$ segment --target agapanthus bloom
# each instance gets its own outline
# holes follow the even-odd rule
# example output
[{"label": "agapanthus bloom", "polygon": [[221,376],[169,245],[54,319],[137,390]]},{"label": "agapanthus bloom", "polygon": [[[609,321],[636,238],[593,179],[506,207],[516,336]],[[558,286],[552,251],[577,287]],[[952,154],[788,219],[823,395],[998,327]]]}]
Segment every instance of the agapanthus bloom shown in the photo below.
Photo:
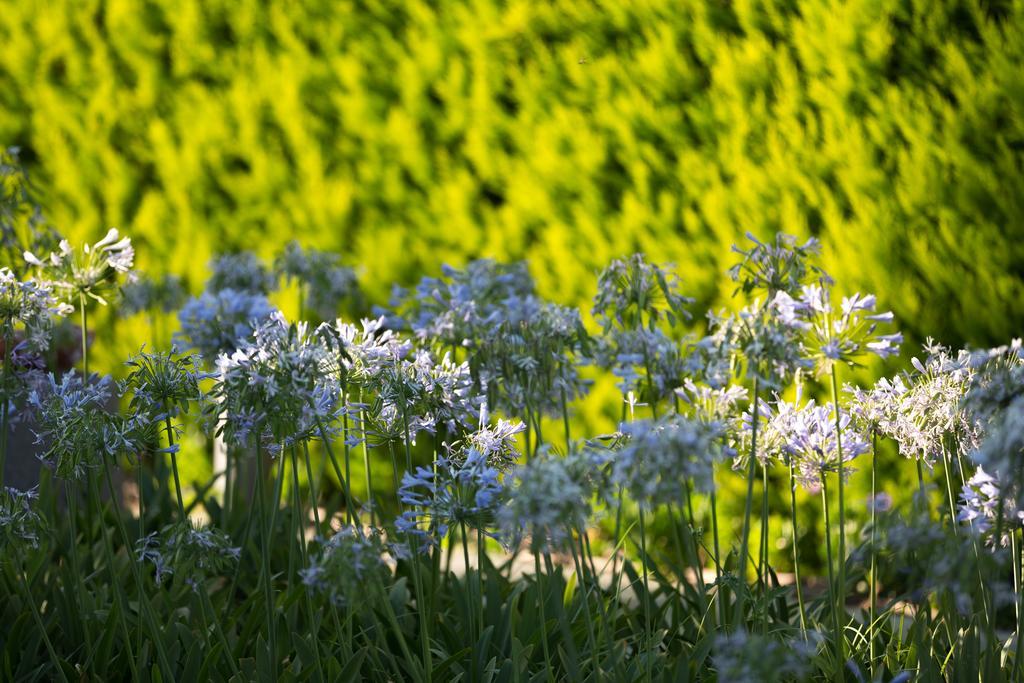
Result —
[{"label": "agapanthus bloom", "polygon": [[865,295],[856,294],[843,298],[841,306],[838,310],[833,307],[830,290],[818,284],[803,286],[797,299],[782,291],[776,296],[776,305],[788,319],[805,330],[804,345],[821,373],[829,371],[833,363],[840,362],[853,365],[866,354],[871,353],[883,358],[896,354],[903,339],[901,333],[879,334],[877,328],[880,323],[890,323],[894,320],[891,312],[875,313],[876,299],[874,295]]},{"label": "agapanthus bloom", "polygon": [[728,681],[732,683],[768,683],[776,681],[791,681],[802,680],[809,672],[811,660],[817,648],[809,642],[801,640],[780,641],[763,635],[750,634],[742,628],[730,633],[723,633],[715,636],[712,658],[714,668],[717,672],[719,681]]},{"label": "agapanthus bloom", "polygon": [[715,463],[724,457],[721,441],[725,427],[719,422],[703,422],[676,415],[669,415],[655,420],[640,420],[623,424],[619,430],[627,438],[612,460],[612,481],[627,490],[638,503],[650,509],[663,504],[682,504],[688,494],[688,481],[699,492],[710,492],[714,487],[713,475]]},{"label": "agapanthus bloom", "polygon": [[498,511],[498,521],[507,544],[513,545],[525,534],[530,535],[532,547],[537,551],[561,545],[569,536],[570,530],[586,529],[590,521],[596,498],[602,492],[604,459],[598,459],[589,450],[573,451],[563,457],[542,450],[540,454],[514,470],[510,481],[506,482],[506,494],[504,504]]},{"label": "agapanthus bloom", "polygon": [[770,388],[780,389],[791,380],[796,373],[812,367],[801,341],[802,326],[799,321],[789,317],[777,304],[779,299],[777,294],[775,299],[768,301],[758,300],[731,316],[721,316],[709,315],[709,334],[721,352],[728,352],[736,365],[742,367],[746,376]]},{"label": "agapanthus bloom", "polygon": [[462,271],[447,265],[442,267],[442,278],[423,277],[412,296],[402,290],[397,290],[394,295],[395,303],[418,338],[448,347],[472,347],[489,337],[497,326],[507,323],[517,324],[526,321],[534,308],[534,284],[524,262],[500,264],[488,259],[471,261]]},{"label": "agapanthus bloom", "polygon": [[0,551],[5,555],[9,544],[23,545],[34,548],[39,546],[40,540],[46,529],[46,523],[42,516],[36,511],[34,502],[38,496],[36,489],[24,491],[9,487],[3,487],[0,491]]},{"label": "agapanthus bloom", "polygon": [[119,314],[128,316],[144,312],[156,310],[166,313],[170,313],[179,309],[186,300],[186,292],[179,277],[172,274],[165,274],[158,278],[141,276],[123,286],[121,303]]},{"label": "agapanthus bloom", "polygon": [[[834,404],[818,405],[812,400],[801,406],[780,401],[773,405],[763,400],[759,407],[759,419],[764,421],[758,434],[758,455],[762,457],[778,456],[794,465],[796,479],[803,486],[813,491],[819,490],[827,474],[838,472],[840,464],[839,450],[841,444],[841,450],[844,476],[848,476],[852,469],[844,465],[870,450],[870,445],[862,433],[853,426],[849,411],[840,411],[838,430]],[[746,424],[749,430],[751,423],[749,418]]]},{"label": "agapanthus bloom", "polygon": [[754,245],[745,250],[733,244],[733,251],[742,255],[743,259],[729,269],[729,276],[739,284],[742,291],[747,294],[757,291],[766,292],[770,301],[778,292],[796,293],[802,285],[814,279],[830,280],[821,268],[812,263],[812,259],[820,255],[821,246],[817,239],[809,238],[803,245],[798,245],[795,236],[780,233],[776,235],[774,243],[762,242],[749,231],[746,236]]},{"label": "agapanthus bloom", "polygon": [[482,260],[472,262],[462,271],[445,266],[443,279],[425,278],[417,288],[416,296],[411,298],[400,291],[397,302],[417,337],[438,349],[465,349],[476,392],[486,394],[490,405],[517,414],[530,410],[551,413],[561,410],[563,399],[570,401],[583,394],[586,385],[577,372],[577,362],[587,337],[577,310],[541,301],[535,294],[533,282],[523,263],[504,265]]},{"label": "agapanthus bloom", "polygon": [[486,411],[482,409],[482,424],[476,431],[470,433],[462,440],[450,447],[448,458],[456,463],[466,461],[471,452],[480,453],[488,465],[501,472],[506,472],[517,464],[520,455],[516,441],[517,435],[526,430],[523,422],[500,419],[493,425],[483,424],[486,417]]},{"label": "agapanthus bloom", "polygon": [[351,607],[365,604],[369,586],[376,584],[382,585],[391,576],[385,558],[385,548],[380,532],[376,530],[365,530],[359,527],[349,526],[342,528],[329,539],[320,543],[320,550],[311,556],[310,566],[299,571],[303,583],[309,590],[326,595],[331,602],[340,607]]},{"label": "agapanthus bloom", "polygon": [[137,414],[143,414],[158,420],[181,413],[188,413],[190,404],[200,401],[203,396],[198,382],[212,376],[200,369],[200,360],[196,355],[188,353],[181,354],[173,350],[151,353],[141,350],[124,363],[130,368],[128,376],[118,384],[120,394],[132,393],[130,408]]},{"label": "agapanthus bloom", "polygon": [[688,344],[672,339],[660,329],[614,329],[597,339],[593,356],[597,366],[609,369],[620,379],[619,388],[623,395],[633,392],[651,402],[670,397],[674,389],[693,375],[702,371],[702,359],[697,355],[688,352]]},{"label": "agapanthus bloom", "polygon": [[989,475],[982,467],[978,467],[970,479],[966,481],[959,497],[957,520],[966,524],[976,533],[985,535],[996,526],[1001,526],[1003,537],[1000,541],[1002,545],[1008,544],[1010,531],[1024,526],[1024,511],[1018,507],[1020,500],[1015,490],[1001,490],[999,481],[994,477]]},{"label": "agapanthus bloom", "polygon": [[290,325],[277,313],[256,330],[251,341],[231,354],[222,354],[217,363],[219,381],[213,393],[223,401],[227,429],[238,439],[247,433],[249,425],[246,409],[257,410],[264,424],[269,428],[276,442],[323,436],[320,431],[332,423],[338,407],[340,388],[331,370],[336,367],[336,359],[319,336],[310,333],[305,323]]},{"label": "agapanthus bloom", "polygon": [[206,285],[207,291],[218,292],[229,290],[246,293],[252,295],[265,295],[271,292],[276,286],[276,277],[253,252],[241,252],[221,255],[211,263],[212,273]]},{"label": "agapanthus bloom", "polygon": [[110,292],[116,288],[118,275],[130,273],[134,260],[134,251],[129,237],[121,238],[117,229],[111,228],[103,239],[93,245],[83,245],[81,251],[74,251],[66,239],[60,242],[58,251],[52,253],[44,260],[27,251],[23,254],[26,262],[40,269],[44,279],[51,283],[54,289],[62,295],[62,300],[76,305],[79,296],[87,296],[105,305]]},{"label": "agapanthus bloom", "polygon": [[415,438],[420,431],[435,434],[440,426],[453,433],[472,426],[479,411],[480,399],[474,395],[468,363],[456,364],[446,353],[439,363],[427,350],[417,349],[409,357],[397,356],[377,359],[377,369],[368,385],[375,393],[375,399],[367,413],[379,435],[385,438]]},{"label": "agapanthus bloom", "polygon": [[488,464],[486,455],[471,447],[461,462],[454,462],[446,458],[437,459],[432,468],[422,467],[404,474],[398,496],[402,504],[409,507],[395,522],[396,530],[418,538],[420,550],[439,543],[453,527],[464,525],[469,528],[491,534],[496,512],[504,491],[497,469]]},{"label": "agapanthus bloom", "polygon": [[315,313],[321,319],[331,319],[336,313],[340,302],[358,296],[359,291],[355,270],[340,264],[338,256],[332,253],[311,249],[304,249],[295,241],[288,243],[275,261],[275,272],[287,281],[296,280],[303,288],[304,306]]},{"label": "agapanthus bloom", "polygon": [[232,540],[224,531],[212,526],[199,526],[191,522],[181,522],[164,528],[161,532],[154,532],[140,539],[136,546],[136,555],[139,561],[153,564],[155,571],[155,579],[158,584],[173,574],[179,574],[193,590],[200,590],[200,584],[206,578],[225,574],[240,558],[241,548],[232,545]]},{"label": "agapanthus bloom", "polygon": [[125,443],[127,426],[108,410],[112,395],[113,383],[107,377],[85,381],[73,371],[63,374],[59,382],[51,372],[44,384],[30,392],[29,401],[34,410],[36,443],[45,446],[40,459],[55,469],[58,476],[67,479],[81,479],[88,469],[98,467],[101,463],[100,458],[122,452]]},{"label": "agapanthus bloom", "polygon": [[643,327],[653,330],[663,318],[672,326],[680,319],[689,319],[690,315],[686,308],[694,300],[679,294],[679,278],[672,272],[670,267],[649,263],[643,254],[635,254],[628,258],[613,260],[598,277],[598,290],[594,301],[593,312],[602,322],[605,332],[616,326],[622,329],[635,329]]},{"label": "agapanthus bloom", "polygon": [[970,386],[974,372],[970,365],[970,354],[964,350],[954,355],[946,348],[930,342],[925,347],[927,355],[923,361],[915,357],[911,361],[914,371],[892,381],[893,391],[876,397],[883,401],[876,406],[879,412],[878,432],[893,439],[904,457],[915,459],[920,458],[929,465],[949,454],[950,447],[957,443],[961,452],[969,452],[978,447],[981,441],[981,424],[962,404]]},{"label": "agapanthus bloom", "polygon": [[220,354],[232,352],[252,335],[254,329],[269,319],[276,310],[263,294],[254,294],[228,289],[212,292],[204,292],[200,297],[190,299],[181,310],[178,317],[181,326],[180,337],[187,347],[196,348],[207,362],[212,364]]},{"label": "agapanthus bloom", "polygon": [[0,268],[0,332],[7,343],[12,343],[17,335],[21,335],[33,351],[40,352],[45,351],[49,345],[53,315],[68,315],[73,310],[66,304],[61,304],[53,294],[48,284],[29,280],[24,282],[18,280],[9,268]]}]

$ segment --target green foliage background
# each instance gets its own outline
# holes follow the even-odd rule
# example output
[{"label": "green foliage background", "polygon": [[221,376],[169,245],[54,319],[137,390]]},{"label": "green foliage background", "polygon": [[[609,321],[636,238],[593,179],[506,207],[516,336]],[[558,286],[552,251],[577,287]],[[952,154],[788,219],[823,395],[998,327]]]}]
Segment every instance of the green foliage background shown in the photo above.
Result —
[{"label": "green foliage background", "polygon": [[956,342],[994,343],[1020,332],[1023,309],[1024,3],[969,0],[649,0],[638,2],[447,1],[266,3],[245,0],[101,1],[5,0],[0,22],[0,141],[23,146],[50,219],[69,235],[92,238],[112,224],[134,236],[143,268],[182,270],[198,288],[211,253],[248,246],[269,255],[289,237],[340,251],[364,268],[363,281],[380,300],[392,281],[409,282],[445,261],[457,264],[476,256],[529,259],[543,292],[563,302],[585,302],[593,292],[595,274],[610,258],[638,250],[676,263],[696,296],[706,304],[731,292],[721,273],[733,261],[728,248],[748,230],[764,236],[776,230],[822,236],[829,268],[844,288],[876,290],[911,330]]},{"label": "green foliage background", "polygon": [[[273,3],[248,0],[1,0],[0,5],[0,142],[21,146],[48,216],[66,235],[93,240],[111,225],[132,236],[144,271],[179,271],[198,291],[213,253],[251,247],[269,258],[290,238],[345,254],[373,301],[385,302],[391,282],[410,283],[446,262],[458,265],[474,257],[528,258],[543,295],[588,308],[598,270],[614,257],[645,250],[654,261],[673,261],[702,308],[727,304],[733,287],[723,275],[744,232],[818,234],[825,246],[825,266],[845,291],[875,291],[913,342],[930,335],[952,344],[1001,344],[1024,328],[1024,2],[1017,0],[646,0],[627,2],[496,0]],[[122,334],[115,358],[137,348],[144,334]]]}]

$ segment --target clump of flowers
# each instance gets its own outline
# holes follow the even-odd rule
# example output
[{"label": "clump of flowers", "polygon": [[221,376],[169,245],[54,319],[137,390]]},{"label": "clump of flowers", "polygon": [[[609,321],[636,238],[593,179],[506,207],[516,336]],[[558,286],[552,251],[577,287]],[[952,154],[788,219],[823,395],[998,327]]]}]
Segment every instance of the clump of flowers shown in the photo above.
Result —
[{"label": "clump of flowers", "polygon": [[44,518],[35,510],[34,502],[39,495],[35,489],[23,491],[10,487],[3,487],[0,491],[0,551],[7,551],[9,545],[37,548],[47,528]]},{"label": "clump of flowers", "polygon": [[594,300],[593,312],[601,321],[606,332],[614,326],[624,329],[637,329],[645,327],[652,330],[664,319],[670,326],[674,326],[677,320],[688,320],[691,316],[685,307],[693,303],[693,299],[679,294],[679,280],[667,267],[649,263],[643,254],[635,254],[626,259],[613,260],[599,276],[597,294]]},{"label": "clump of flowers", "polygon": [[179,336],[186,346],[197,349],[205,360],[211,364],[222,354],[232,352],[251,336],[254,329],[269,320],[276,310],[263,294],[255,294],[232,289],[205,292],[197,298],[190,299],[178,314],[181,330]]},{"label": "clump of flowers", "polygon": [[[793,464],[797,481],[806,488],[815,492],[822,486],[826,475],[840,471],[839,445],[841,441],[842,473],[848,477],[852,469],[844,465],[870,450],[870,444],[860,431],[854,427],[850,411],[841,411],[838,421],[838,432],[834,404],[818,405],[812,400],[802,406],[779,401],[772,405],[762,400],[759,410],[760,417],[765,423],[759,433],[759,457],[769,457],[773,455]],[[751,424],[749,413],[746,422],[748,429]]]},{"label": "clump of flowers", "polygon": [[821,244],[816,238],[809,238],[804,244],[798,244],[795,236],[781,233],[777,234],[773,243],[764,242],[748,231],[746,237],[754,244],[746,249],[733,245],[733,251],[743,256],[742,260],[729,269],[730,277],[739,284],[739,290],[746,294],[758,291],[767,292],[769,301],[779,292],[795,294],[801,286],[813,280],[822,280],[830,284],[831,278],[812,261],[821,254]]},{"label": "clump of flowers", "polygon": [[126,442],[127,425],[107,410],[112,397],[113,383],[107,377],[86,381],[72,370],[64,375],[58,381],[51,372],[42,386],[32,390],[28,400],[33,409],[36,426],[36,445],[44,445],[44,450],[39,456],[42,461],[52,467],[60,478],[78,480],[85,476],[87,469],[98,467],[102,462],[100,458],[122,452]]},{"label": "clump of flowers", "polygon": [[401,503],[409,507],[395,522],[397,531],[416,537],[421,551],[436,545],[447,536],[452,526],[462,526],[490,534],[504,489],[499,479],[499,471],[488,464],[486,455],[472,447],[458,464],[444,457],[436,460],[433,467],[419,467],[413,472],[404,474],[398,496]]},{"label": "clump of flowers", "polygon": [[42,352],[49,347],[52,324],[52,316],[57,315],[67,315],[73,311],[71,307],[58,301],[48,284],[31,281],[20,281],[9,268],[0,268],[0,333],[7,344],[12,344],[19,334],[33,351]]},{"label": "clump of flowers", "polygon": [[292,442],[320,435],[323,428],[333,421],[338,407],[339,387],[330,370],[337,365],[334,357],[319,335],[311,334],[306,323],[289,324],[277,313],[255,331],[252,341],[230,355],[222,353],[217,362],[219,380],[213,391],[214,396],[222,400],[225,411],[226,429],[237,439],[244,440],[253,426],[252,411],[256,411],[256,422],[262,422],[270,431],[276,444],[283,441]]},{"label": "clump of flowers", "polygon": [[816,646],[808,642],[797,640],[783,642],[763,635],[751,634],[742,628],[730,633],[722,633],[715,637],[712,657],[719,680],[734,683],[769,683],[775,681],[790,681],[801,680],[810,673],[810,661],[816,652]]},{"label": "clump of flowers", "polygon": [[390,571],[386,562],[385,548],[380,531],[353,526],[347,526],[342,528],[329,539],[321,542],[321,549],[310,558],[310,566],[299,571],[303,584],[313,592],[326,595],[333,604],[339,607],[355,606],[363,602],[370,587],[380,585],[390,577]]},{"label": "clump of flowers", "polygon": [[603,492],[603,473],[605,461],[599,455],[587,450],[575,450],[562,457],[543,451],[527,463],[515,469],[509,482],[504,504],[498,511],[499,526],[508,545],[514,545],[526,534],[530,535],[532,549],[537,552],[559,546],[567,540],[571,531],[586,528],[592,516],[596,497]]},{"label": "clump of flowers", "polygon": [[829,290],[817,284],[803,286],[798,300],[781,291],[775,298],[776,307],[786,322],[804,330],[804,344],[819,371],[823,373],[830,371],[833,364],[839,362],[853,365],[868,352],[883,358],[896,354],[903,338],[901,333],[878,334],[877,328],[880,323],[890,323],[894,320],[891,312],[875,313],[876,296],[856,294],[843,298],[839,311],[833,308]]},{"label": "clump of flowers", "polygon": [[233,546],[231,539],[224,531],[212,526],[199,526],[190,521],[169,525],[160,532],[154,532],[140,539],[136,546],[136,555],[139,561],[152,564],[155,569],[155,580],[159,584],[174,574],[184,577],[184,582],[195,590],[199,590],[202,583],[207,577],[224,575],[240,558],[241,548]]},{"label": "clump of flowers", "polygon": [[196,355],[188,353],[181,354],[172,349],[162,352],[148,353],[142,350],[130,357],[125,364],[131,368],[126,378],[118,384],[120,394],[133,394],[129,406],[133,413],[147,416],[156,420],[189,412],[190,404],[201,401],[203,395],[198,382],[213,376],[201,370],[201,361]]},{"label": "clump of flowers", "polygon": [[254,253],[246,251],[237,253],[221,255],[210,264],[212,273],[205,288],[211,292],[219,292],[229,290],[255,295],[266,295],[276,288],[276,277]]},{"label": "clump of flowers", "polygon": [[111,228],[103,239],[92,245],[85,244],[80,251],[74,251],[67,240],[61,240],[58,251],[53,252],[44,260],[27,251],[23,254],[26,262],[38,268],[43,278],[48,281],[64,302],[74,302],[83,297],[91,298],[106,306],[108,296],[117,289],[117,276],[130,273],[134,260],[134,250],[128,237],[121,238],[117,229]]},{"label": "clump of flowers", "polygon": [[170,313],[179,309],[184,303],[186,299],[186,292],[179,277],[172,274],[165,274],[158,278],[141,276],[125,284],[121,292],[122,296],[119,311],[120,316],[128,316],[149,311],[158,310],[164,313]]},{"label": "clump of flowers", "polygon": [[807,356],[801,340],[802,325],[796,320],[785,315],[776,303],[777,298],[769,301],[758,300],[733,315],[709,315],[709,346],[718,354],[730,358],[730,369],[741,368],[748,379],[756,380],[768,388],[781,389],[799,372],[810,369],[814,364]]},{"label": "clump of flowers", "polygon": [[442,278],[424,278],[411,297],[399,289],[394,301],[418,339],[444,350],[465,349],[476,392],[486,394],[489,405],[520,415],[528,411],[550,413],[561,411],[563,400],[570,401],[585,392],[586,384],[578,375],[577,361],[586,344],[587,335],[577,310],[542,301],[536,295],[533,281],[523,263],[505,265],[478,259],[460,270],[445,266]]},{"label": "clump of flowers", "polygon": [[[475,452],[480,454],[489,466],[503,473],[508,471],[517,464],[520,455],[516,440],[517,435],[526,430],[524,422],[499,419],[496,424],[481,427],[450,447],[448,458],[454,462],[465,462],[471,453]],[[486,418],[486,412],[481,410],[482,415]]]},{"label": "clump of flowers", "polygon": [[626,440],[612,461],[611,477],[613,482],[629,491],[633,499],[649,509],[665,504],[677,504],[687,498],[689,481],[697,491],[708,492],[713,489],[714,464],[724,458],[721,441],[724,434],[724,426],[717,422],[703,422],[676,415],[669,415],[659,419],[641,420],[624,424],[620,428]]},{"label": "clump of flowers", "polygon": [[355,270],[340,264],[339,259],[336,254],[312,249],[304,249],[295,241],[288,243],[275,261],[274,268],[277,275],[288,281],[297,281],[301,287],[304,300],[303,307],[310,310],[322,320],[332,319],[337,311],[339,302],[359,297],[359,290]]},{"label": "clump of flowers", "polygon": [[984,471],[983,467],[978,467],[970,479],[966,481],[960,495],[960,501],[958,508],[957,520],[967,524],[975,532],[981,535],[986,535],[996,527],[1001,527],[1002,534],[1001,545],[1007,545],[1009,541],[1009,532],[1024,525],[1024,510],[1018,508],[1019,498],[1013,491],[1002,491],[997,479]]}]

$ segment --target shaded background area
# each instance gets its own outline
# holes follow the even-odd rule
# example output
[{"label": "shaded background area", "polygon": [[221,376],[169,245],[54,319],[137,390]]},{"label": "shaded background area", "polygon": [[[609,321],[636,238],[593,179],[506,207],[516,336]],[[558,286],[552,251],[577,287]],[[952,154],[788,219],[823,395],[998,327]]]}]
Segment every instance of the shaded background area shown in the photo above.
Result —
[{"label": "shaded background area", "polygon": [[477,256],[528,260],[542,293],[563,303],[586,304],[595,288],[595,274],[611,258],[639,250],[676,265],[701,306],[724,304],[732,290],[722,273],[734,260],[728,249],[747,232],[817,234],[825,244],[826,267],[845,290],[876,291],[916,342],[928,334],[952,343],[999,344],[1022,330],[1024,254],[1024,5],[1020,2],[881,0],[648,0],[644,2],[422,1],[273,3],[217,0],[51,2],[6,0],[0,17],[0,142],[20,146],[49,218],[68,236],[93,239],[113,224],[134,238],[144,271],[179,270],[197,292],[211,254],[244,246],[269,256],[293,235],[309,245],[336,250],[362,269],[362,284],[373,300],[384,302],[392,282],[406,283]]}]

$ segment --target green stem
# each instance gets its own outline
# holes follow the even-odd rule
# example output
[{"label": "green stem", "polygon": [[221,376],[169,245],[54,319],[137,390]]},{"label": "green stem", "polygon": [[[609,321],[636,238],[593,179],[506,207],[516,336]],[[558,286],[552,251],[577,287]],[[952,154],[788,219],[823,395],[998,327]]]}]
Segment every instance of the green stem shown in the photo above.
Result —
[{"label": "green stem", "polygon": [[545,604],[546,600],[543,587],[542,576],[539,554],[535,548],[533,552],[535,563],[535,576],[537,584],[538,604],[540,616],[540,632],[542,647],[546,670],[547,678],[550,683],[554,683],[555,679],[551,661],[548,639],[546,612]]},{"label": "green stem", "polygon": [[793,545],[794,579],[798,604],[801,630],[805,637],[807,633],[806,618],[806,612],[803,597],[800,572],[799,547],[799,537],[797,519],[796,490],[796,481],[793,461],[791,459],[789,463],[790,483],[790,504]]},{"label": "green stem", "polygon": [[651,681],[652,673],[651,650],[653,646],[652,623],[650,599],[651,599],[649,582],[648,559],[646,544],[646,530],[644,510],[642,504],[638,509],[642,573],[642,580],[644,588],[643,610],[644,614],[644,634],[645,642],[643,650],[645,651],[644,676],[645,680]]},{"label": "green stem", "polygon": [[33,618],[40,633],[53,664],[57,671],[61,680],[65,683],[69,683],[68,679],[61,666],[60,661],[49,637],[38,608],[32,597],[30,588],[24,573],[20,550],[15,549],[15,556],[16,565],[15,569],[18,579],[18,584],[24,593],[24,597],[30,608]]},{"label": "green stem", "polygon": [[[294,489],[292,493],[294,512],[297,521],[298,531],[298,540],[302,564],[304,568],[309,566],[308,555],[305,537],[306,516],[303,512],[296,448],[292,446],[290,450]],[[311,627],[312,645],[315,662],[320,681],[327,681],[319,652],[318,621],[309,591],[303,591],[304,598]],[[312,483],[311,471],[309,471],[310,483]],[[313,500],[314,510],[317,502]],[[282,454],[282,467],[283,463],[283,452]]]},{"label": "green stem", "polygon": [[10,389],[11,337],[9,332],[4,334],[4,351],[2,380],[3,384],[2,401],[2,407],[0,407],[0,452],[0,490],[5,485],[5,474],[6,458],[8,445]]},{"label": "green stem", "polygon": [[869,669],[873,681],[875,678],[876,657],[875,650],[875,624],[877,605],[877,555],[876,544],[877,490],[876,486],[877,478],[877,433],[872,429],[871,499],[871,512],[870,521],[871,525],[870,540],[871,547],[870,568],[870,582],[869,589],[870,593],[869,614]]},{"label": "green stem", "polygon": [[275,614],[274,591],[272,584],[272,576],[270,570],[270,535],[273,530],[267,527],[267,522],[265,486],[264,480],[266,475],[262,451],[259,439],[259,432],[257,428],[255,439],[256,443],[257,477],[257,494],[259,514],[261,525],[261,577],[264,590],[264,599],[267,621],[271,666],[273,667],[272,676],[276,678],[277,672],[277,656]]},{"label": "green stem", "polygon": [[829,583],[829,600],[831,608],[835,645],[837,658],[836,671],[842,671],[842,659],[841,640],[842,636],[838,611],[838,606],[835,594],[834,560],[831,540],[832,530],[828,501],[828,492],[826,474],[822,471],[822,502],[825,521],[825,534]]},{"label": "green stem", "polygon": [[[753,492],[757,461],[756,456],[759,416],[759,383],[756,377],[753,382],[752,428],[751,447],[748,459],[747,485],[742,532],[738,572],[741,583],[746,585],[749,539],[752,511]],[[736,605],[736,617],[735,622],[737,629],[744,618],[744,606],[746,594],[745,589],[737,596]]]},{"label": "green stem", "polygon": [[[844,494],[845,477],[841,433],[841,418],[836,367],[833,363],[831,370],[831,383],[835,417],[837,469],[838,475],[838,555],[836,597],[836,615],[838,620],[845,613],[846,567],[845,499]],[[840,639],[838,645],[841,662],[846,660],[846,646],[844,633],[839,631]],[[845,623],[845,616],[840,620]]]},{"label": "green stem", "polygon": [[165,426],[168,442],[168,448],[171,458],[172,470],[180,518],[180,521],[184,522],[188,520],[183,501],[183,497],[179,474],[175,449],[175,443],[169,410],[166,400],[164,404],[165,416]]}]

